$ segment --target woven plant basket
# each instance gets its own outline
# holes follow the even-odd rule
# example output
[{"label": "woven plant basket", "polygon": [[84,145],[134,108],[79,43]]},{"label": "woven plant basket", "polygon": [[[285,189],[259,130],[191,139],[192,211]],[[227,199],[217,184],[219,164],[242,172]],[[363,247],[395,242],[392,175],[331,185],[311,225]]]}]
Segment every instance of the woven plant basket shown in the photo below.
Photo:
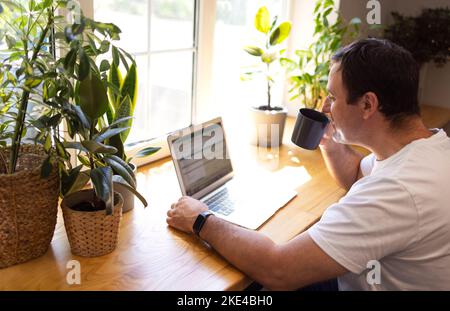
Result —
[{"label": "woven plant basket", "polygon": [[93,189],[89,189],[72,193],[64,198],[61,204],[65,226],[72,253],[75,255],[85,257],[95,257],[105,255],[112,252],[116,247],[118,242],[119,228],[120,222],[122,215],[123,200],[120,194],[114,193],[114,211],[113,215],[106,215],[105,210],[89,212],[73,210],[71,207],[75,206],[79,203],[84,202],[92,202],[94,198],[95,193]]},{"label": "woven plant basket", "polygon": [[8,149],[0,149],[0,269],[13,265],[25,262],[43,255],[48,249],[54,233],[57,217],[57,213],[59,189],[59,181],[56,167],[54,166],[49,177],[41,178],[41,166],[46,157],[43,148],[35,145],[22,145],[20,151],[15,174],[5,174],[10,152]]}]

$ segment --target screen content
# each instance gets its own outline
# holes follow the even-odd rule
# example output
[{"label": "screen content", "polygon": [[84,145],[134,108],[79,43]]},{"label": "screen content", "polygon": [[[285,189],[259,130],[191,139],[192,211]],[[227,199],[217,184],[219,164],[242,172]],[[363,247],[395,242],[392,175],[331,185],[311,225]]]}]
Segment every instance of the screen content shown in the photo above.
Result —
[{"label": "screen content", "polygon": [[186,190],[186,194],[190,196],[194,194],[232,172],[232,165],[228,153],[224,134],[222,124],[218,123],[206,127],[185,135],[174,141],[173,146],[175,153],[175,157],[174,161],[177,161],[180,169],[182,180]]}]

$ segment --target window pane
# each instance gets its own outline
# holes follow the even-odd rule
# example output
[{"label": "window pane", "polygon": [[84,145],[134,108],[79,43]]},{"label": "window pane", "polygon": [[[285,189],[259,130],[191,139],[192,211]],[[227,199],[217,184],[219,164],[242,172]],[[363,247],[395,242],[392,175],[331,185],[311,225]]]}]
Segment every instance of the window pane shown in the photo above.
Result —
[{"label": "window pane", "polygon": [[121,39],[118,45],[128,51],[133,53],[146,52],[148,48],[148,0],[96,0],[94,3],[94,16],[96,20],[104,22],[110,22],[115,24],[122,30]]},{"label": "window pane", "polygon": [[154,51],[161,50],[193,47],[194,43],[194,22],[195,0],[152,0],[152,12],[150,30],[151,28],[151,50]]},{"label": "window pane", "polygon": [[129,143],[134,143],[139,141],[146,140],[166,134],[176,129],[189,126],[191,121],[192,74],[193,62],[193,52],[176,52],[170,53],[155,54],[150,57],[150,75],[143,74],[143,70],[139,70],[140,80],[148,80],[148,84],[140,84],[141,89],[146,88],[150,91],[144,95],[138,100],[146,100],[146,105],[138,103],[135,113],[136,118],[130,136],[127,141]]}]

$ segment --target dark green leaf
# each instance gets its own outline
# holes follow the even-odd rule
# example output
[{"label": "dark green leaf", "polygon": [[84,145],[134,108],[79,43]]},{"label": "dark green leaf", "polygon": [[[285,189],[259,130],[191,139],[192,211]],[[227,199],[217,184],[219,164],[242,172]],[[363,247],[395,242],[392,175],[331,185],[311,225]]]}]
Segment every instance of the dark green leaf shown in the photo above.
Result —
[{"label": "dark green leaf", "polygon": [[72,75],[75,64],[77,56],[77,50],[73,49],[68,52],[64,59],[64,66],[65,70],[69,72],[70,75],[71,73]]},{"label": "dark green leaf", "polygon": [[[119,55],[123,65],[124,65],[126,71],[129,71],[130,70],[130,66],[129,66],[127,61],[123,54],[121,53],[119,53]],[[134,66],[136,65],[134,64],[133,64]]]},{"label": "dark green leaf", "polygon": [[80,49],[79,54],[79,59],[78,76],[78,80],[82,81],[85,79],[86,79],[90,72],[90,64],[89,59],[87,55],[84,50],[85,49]]},{"label": "dark green leaf", "polygon": [[103,83],[100,79],[96,74],[92,73],[84,80],[80,82],[79,87],[79,103],[81,108],[86,115],[92,120],[98,119],[101,116],[107,111],[108,107],[108,100],[106,88]]},{"label": "dark green leaf", "polygon": [[79,142],[64,142],[63,144],[66,149],[74,149],[82,151],[87,153],[89,151]]},{"label": "dark green leaf", "polygon": [[96,196],[105,203],[106,211],[106,215],[112,215],[114,211],[113,209],[114,207],[113,196],[114,198],[113,189],[113,173],[111,167],[102,167],[94,169],[90,173],[91,179],[94,187]]},{"label": "dark green leaf", "polygon": [[68,174],[64,174],[62,177],[62,195],[65,196],[75,191],[77,191],[81,189],[86,185],[90,178],[89,173],[90,172],[80,172],[84,165],[80,165],[70,170]]},{"label": "dark green leaf", "polygon": [[[132,110],[130,97],[127,95],[124,99],[116,112],[116,118],[123,118],[131,116],[133,114]],[[121,136],[121,141],[125,142],[128,135],[129,134],[133,119],[132,118],[125,121],[121,122],[121,127],[125,127],[128,129],[119,135]]]},{"label": "dark green leaf", "polygon": [[117,148],[110,146],[94,141],[82,141],[81,143],[83,147],[84,147],[90,152],[95,154],[98,153],[113,154],[117,153]]},{"label": "dark green leaf", "polygon": [[148,147],[139,151],[135,156],[137,158],[141,158],[146,157],[152,155],[157,152],[162,148],[158,147]]},{"label": "dark green leaf", "polygon": [[118,183],[120,185],[118,188],[121,186],[127,190],[131,192],[143,203],[144,207],[147,207],[148,205],[148,204],[145,198],[134,188],[127,183],[121,176],[117,175],[115,175],[114,177],[113,175],[113,180],[115,187]]},{"label": "dark green leaf", "polygon": [[51,158],[49,155],[44,161],[41,168],[41,178],[47,178],[50,174],[52,169]]},{"label": "dark green leaf", "polygon": [[80,122],[83,126],[86,129],[90,129],[91,123],[91,122],[86,115],[85,115],[80,106],[78,106],[74,105],[73,108],[74,109],[76,114],[78,117]]},{"label": "dark green leaf", "polygon": [[111,137],[119,134],[129,129],[130,128],[111,128],[113,129],[109,129],[102,133],[97,134],[93,139],[98,142],[102,142]]},{"label": "dark green leaf", "polygon": [[117,149],[117,153],[114,154],[122,159],[125,158],[125,154],[124,145],[120,135],[118,135],[111,137],[108,141],[108,145],[115,147]]},{"label": "dark green leaf", "polygon": [[115,173],[121,176],[134,188],[136,188],[136,182],[134,174],[129,166],[126,162],[119,158],[117,158],[105,157],[104,159],[107,164],[113,169]]},{"label": "dark green leaf", "polygon": [[110,65],[108,61],[106,60],[102,60],[101,64],[100,65],[100,71],[102,72],[106,71],[110,69]]},{"label": "dark green leaf", "polygon": [[117,67],[120,63],[120,58],[118,49],[114,46],[113,45],[112,50],[113,63],[117,65]]}]

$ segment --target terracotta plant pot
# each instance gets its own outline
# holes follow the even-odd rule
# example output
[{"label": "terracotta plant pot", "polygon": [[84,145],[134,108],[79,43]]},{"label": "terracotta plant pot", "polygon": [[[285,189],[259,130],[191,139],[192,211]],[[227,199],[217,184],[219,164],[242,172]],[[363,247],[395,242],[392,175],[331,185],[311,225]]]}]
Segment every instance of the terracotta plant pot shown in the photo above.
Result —
[{"label": "terracotta plant pot", "polygon": [[57,219],[57,215],[59,188],[59,182],[56,165],[54,165],[49,177],[41,179],[41,166],[46,156],[43,148],[35,145],[22,145],[15,174],[6,174],[6,165],[8,165],[9,149],[0,149],[0,157],[7,162],[0,161],[0,268],[22,263],[41,256],[45,254],[51,242],[54,232]]},{"label": "terracotta plant pot", "polygon": [[77,211],[72,208],[83,202],[93,202],[95,193],[93,189],[89,189],[76,192],[65,197],[61,204],[65,226],[72,253],[77,256],[90,257],[95,257],[105,255],[112,252],[116,247],[118,242],[119,228],[120,222],[122,215],[123,199],[119,193],[114,192],[114,211],[112,215],[106,215],[105,210],[93,211]]},{"label": "terracotta plant pot", "polygon": [[277,110],[263,110],[260,108],[251,108],[250,115],[252,123],[251,127],[250,140],[251,144],[256,146],[265,147],[279,147],[282,143],[285,124],[287,116],[287,110],[284,108],[277,108]]},{"label": "terracotta plant pot", "polygon": [[[120,193],[124,201],[123,206],[122,213],[126,213],[134,209],[135,203],[135,195],[120,184],[118,183],[114,183],[114,191]],[[130,167],[132,168],[135,175],[136,175],[137,169],[135,165],[131,163],[130,162]]]}]

